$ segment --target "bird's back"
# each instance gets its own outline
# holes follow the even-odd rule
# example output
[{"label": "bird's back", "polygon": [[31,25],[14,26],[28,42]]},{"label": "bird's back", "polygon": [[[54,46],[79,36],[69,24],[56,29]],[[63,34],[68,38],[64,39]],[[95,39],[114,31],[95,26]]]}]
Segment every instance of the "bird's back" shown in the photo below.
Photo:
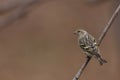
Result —
[{"label": "bird's back", "polygon": [[99,51],[98,47],[96,46],[96,42],[94,38],[94,37],[89,34],[85,34],[87,35],[84,35],[84,37],[80,37],[79,41],[79,45],[84,51],[94,54],[94,53],[98,53]]}]

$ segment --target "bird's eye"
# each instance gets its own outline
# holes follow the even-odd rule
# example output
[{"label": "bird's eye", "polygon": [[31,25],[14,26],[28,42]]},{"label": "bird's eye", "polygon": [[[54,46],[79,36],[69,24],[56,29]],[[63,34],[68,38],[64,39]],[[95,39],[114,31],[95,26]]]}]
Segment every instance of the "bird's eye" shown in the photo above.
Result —
[{"label": "bird's eye", "polygon": [[79,30],[78,33],[80,32]]}]

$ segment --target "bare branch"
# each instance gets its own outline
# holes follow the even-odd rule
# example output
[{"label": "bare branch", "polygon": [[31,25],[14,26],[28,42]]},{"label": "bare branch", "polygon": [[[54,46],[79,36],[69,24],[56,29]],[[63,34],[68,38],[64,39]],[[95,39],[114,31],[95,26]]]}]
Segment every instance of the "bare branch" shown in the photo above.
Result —
[{"label": "bare branch", "polygon": [[74,80],[78,80],[81,75],[89,62],[91,59],[91,57],[87,56],[87,58],[83,65],[82,66],[77,73],[73,79]]},{"label": "bare branch", "polygon": [[40,0],[7,0],[9,1],[5,1],[0,3],[0,13],[6,11],[19,7],[24,6],[22,5],[26,6],[24,5],[29,5],[39,1],[42,1]]},{"label": "bare branch", "polygon": [[21,1],[19,0],[9,0],[7,1],[1,2],[0,5],[0,13],[5,11],[10,10],[17,7],[18,6],[19,6]]},{"label": "bare branch", "polygon": [[21,8],[17,8],[17,10],[6,16],[0,19],[0,27],[6,26],[15,21],[19,18],[20,18],[26,14],[26,10],[25,12],[24,7],[19,7]]},{"label": "bare branch", "polygon": [[9,14],[7,16],[5,15],[6,16],[2,16],[4,17],[0,19],[0,27],[7,26],[7,25],[12,23],[26,14],[27,10],[28,7],[35,3],[37,3],[43,0],[7,0],[9,1],[2,3],[4,4],[0,3],[0,13],[5,13],[3,12],[10,11],[6,13]]},{"label": "bare branch", "polygon": [[101,43],[108,31],[115,19],[117,17],[120,10],[120,3],[117,8],[108,22],[105,28],[101,34],[98,40],[98,45],[99,47]]},{"label": "bare branch", "polygon": [[[101,43],[107,33],[111,26],[118,14],[120,10],[120,3],[119,5],[115,11],[112,16],[109,20],[103,31],[100,36],[98,40],[99,42],[98,41],[98,45],[99,47]],[[84,70],[87,66],[91,59],[91,57],[87,57],[86,61],[85,62],[82,66],[74,77],[73,80],[78,80],[82,74]]]}]

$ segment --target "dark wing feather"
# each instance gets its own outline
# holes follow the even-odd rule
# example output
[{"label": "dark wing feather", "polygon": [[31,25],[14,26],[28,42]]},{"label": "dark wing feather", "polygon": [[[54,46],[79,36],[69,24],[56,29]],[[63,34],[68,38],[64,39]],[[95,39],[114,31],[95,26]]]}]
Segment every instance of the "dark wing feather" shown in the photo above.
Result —
[{"label": "dark wing feather", "polygon": [[[98,50],[95,44],[96,44],[96,42],[94,38],[94,37],[89,34],[86,35],[82,38],[81,38],[79,42],[80,44],[80,46],[83,50],[93,54],[95,53],[98,52]],[[93,53],[93,52],[94,52],[94,53]]]}]

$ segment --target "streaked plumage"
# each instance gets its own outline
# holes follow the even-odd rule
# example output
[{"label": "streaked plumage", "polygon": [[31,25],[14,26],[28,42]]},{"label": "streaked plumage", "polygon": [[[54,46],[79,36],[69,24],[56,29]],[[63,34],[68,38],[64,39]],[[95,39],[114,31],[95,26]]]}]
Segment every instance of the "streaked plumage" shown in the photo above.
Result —
[{"label": "streaked plumage", "polygon": [[99,61],[102,66],[104,64],[102,63],[107,63],[107,61],[103,59],[102,58],[100,54],[100,52],[96,42],[95,38],[86,31],[82,29],[79,29],[75,31],[74,34],[76,34],[78,37],[78,43],[80,47],[84,50],[86,55],[89,56],[93,57],[91,56],[93,56]]}]

